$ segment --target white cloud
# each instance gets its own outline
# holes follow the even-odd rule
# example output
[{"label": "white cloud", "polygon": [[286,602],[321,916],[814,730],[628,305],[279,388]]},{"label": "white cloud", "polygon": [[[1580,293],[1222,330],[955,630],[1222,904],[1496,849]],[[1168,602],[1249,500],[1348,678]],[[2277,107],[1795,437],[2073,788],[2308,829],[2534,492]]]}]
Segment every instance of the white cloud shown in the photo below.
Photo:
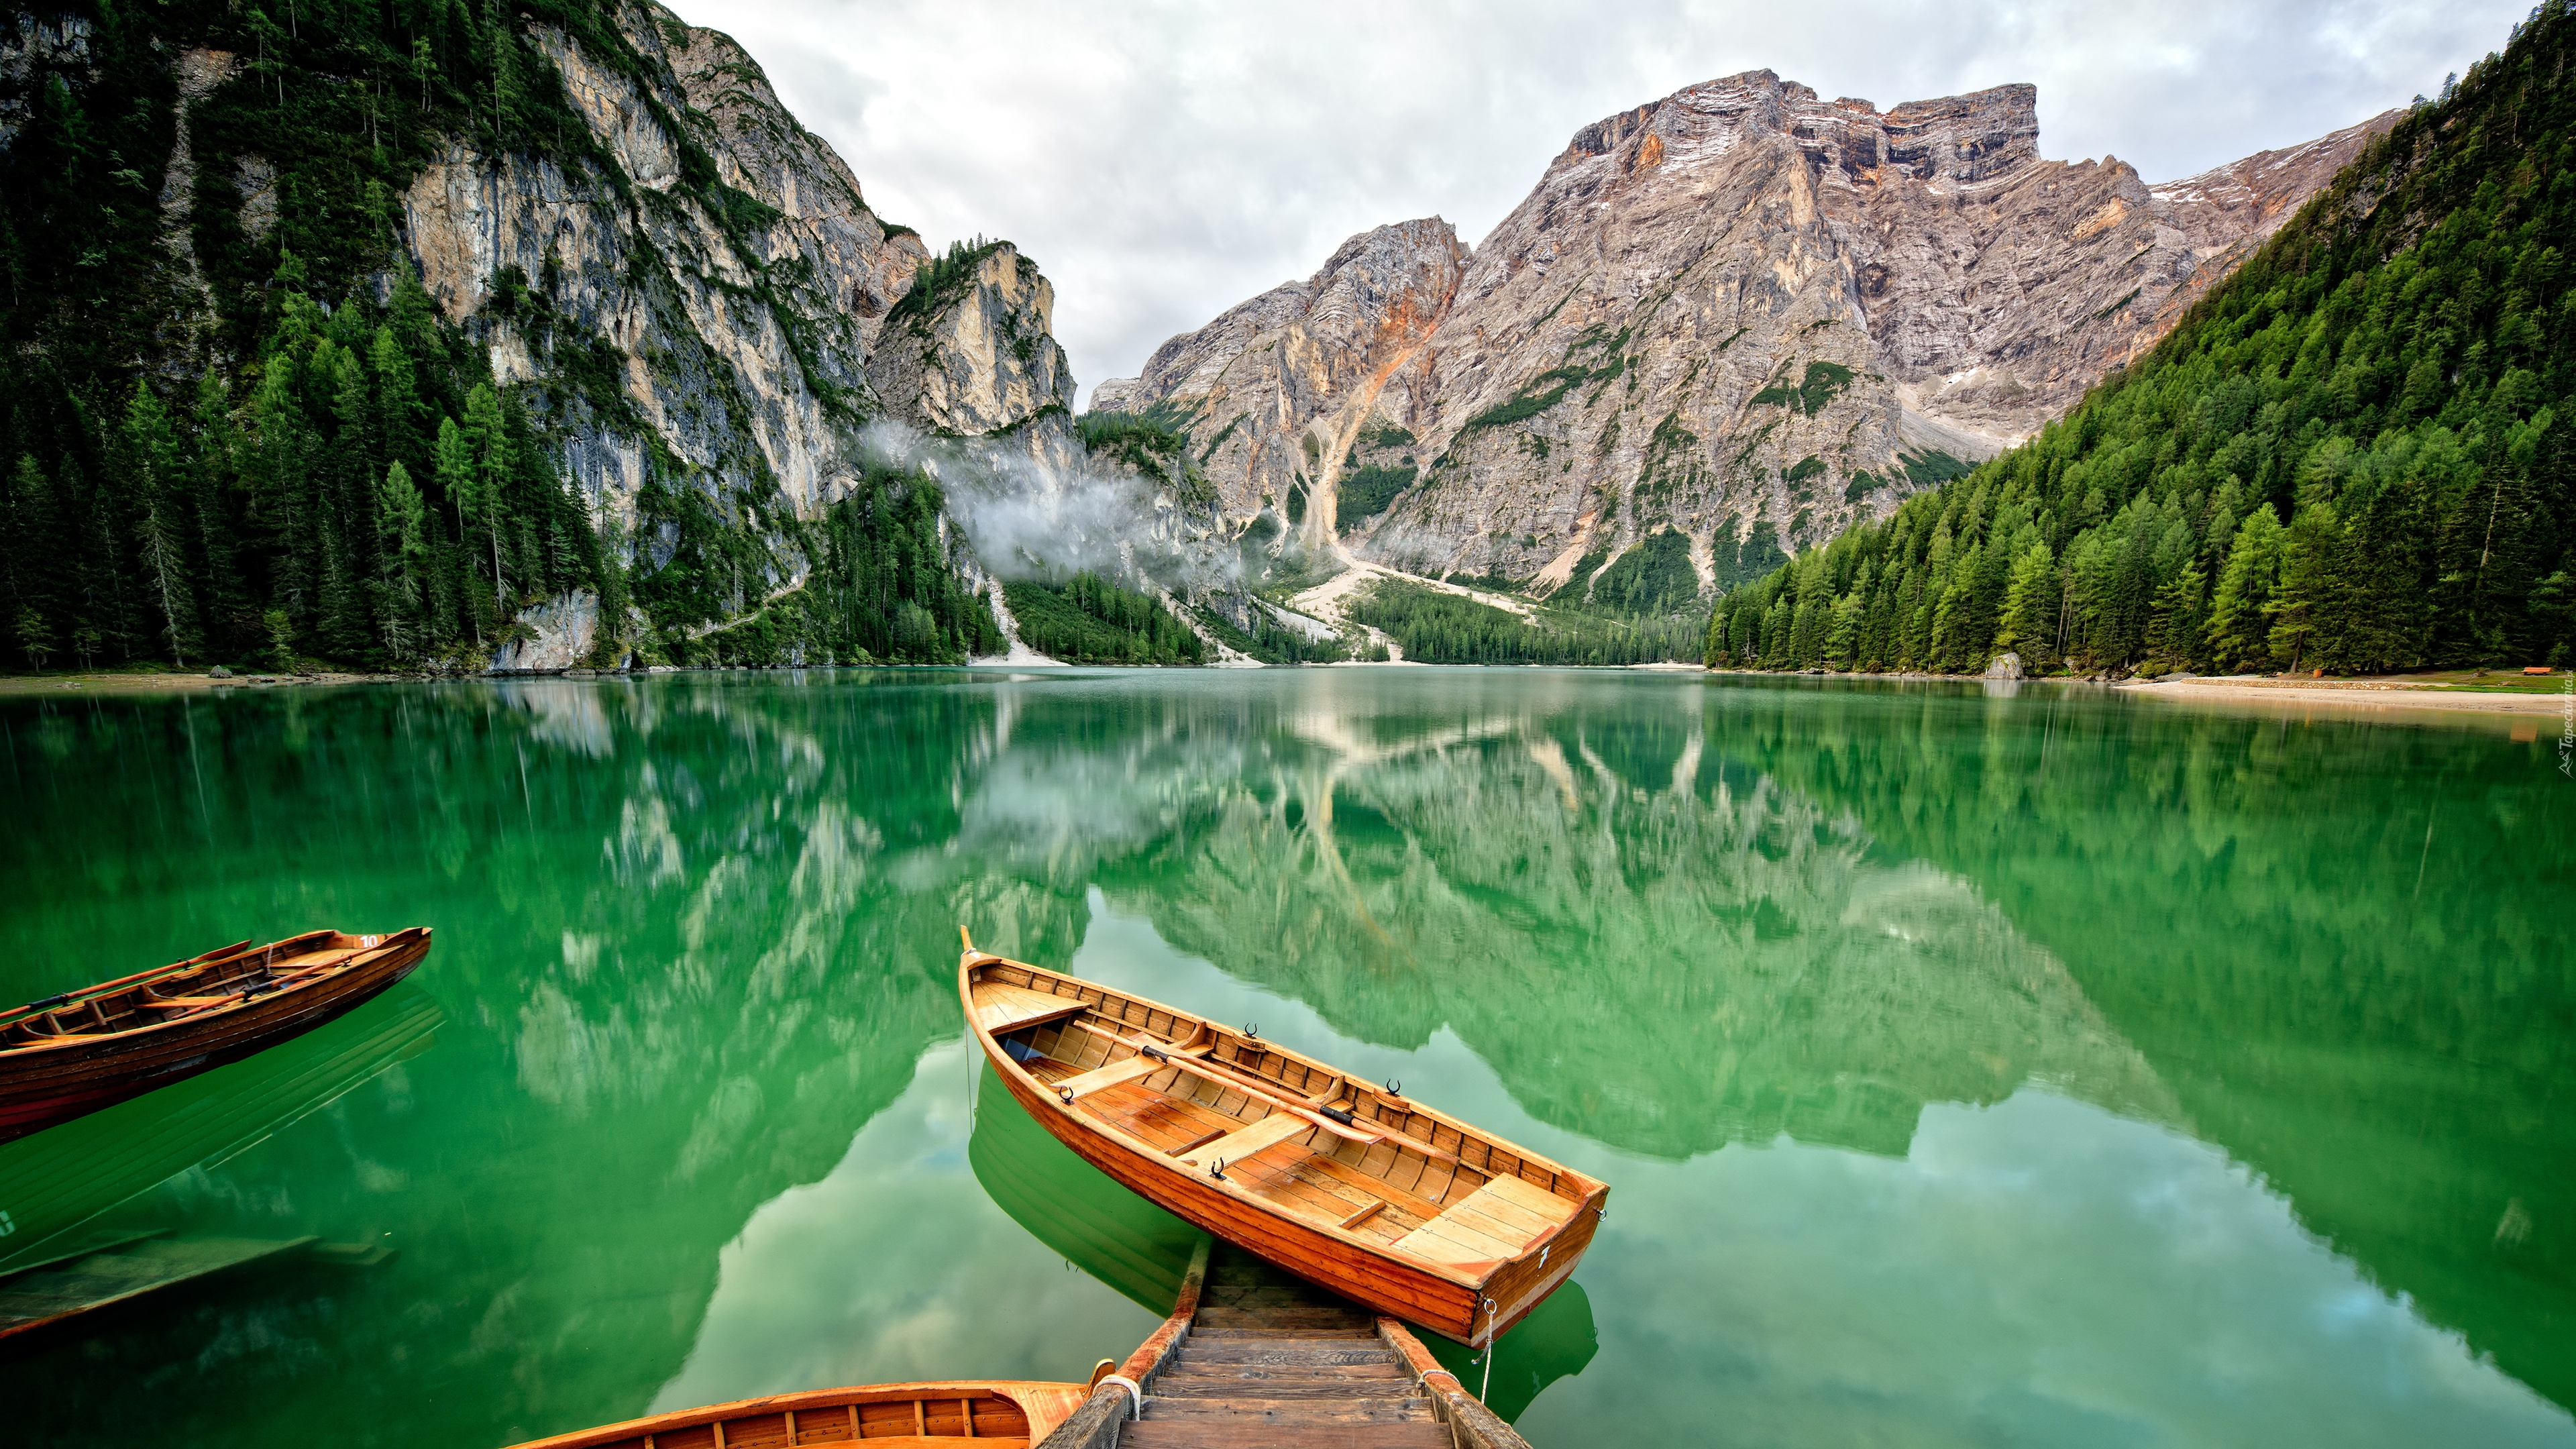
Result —
[{"label": "white cloud", "polygon": [[1474,244],[1524,195],[1576,128],[1698,81],[1756,68],[1884,107],[2023,80],[2039,86],[2043,153],[2059,159],[2118,154],[2155,182],[2312,137],[2405,102],[2504,41],[2526,0],[2467,0],[2436,6],[2399,0],[2187,0],[2125,5],[2068,0],[1939,7],[1880,0],[1777,6],[1734,0],[1636,0],[1621,6],[1546,5],[1523,0],[1189,4],[1168,0],[1080,7],[1047,0],[741,0],[721,6],[688,3],[680,13],[741,39],[803,122],[842,152],[880,213],[918,228],[934,245],[978,234],[1009,237],[1040,262],[1058,290],[1057,328],[1084,386],[1136,371],[1154,345],[1253,294],[1314,269],[1344,236],[1378,225],[1438,213]]}]

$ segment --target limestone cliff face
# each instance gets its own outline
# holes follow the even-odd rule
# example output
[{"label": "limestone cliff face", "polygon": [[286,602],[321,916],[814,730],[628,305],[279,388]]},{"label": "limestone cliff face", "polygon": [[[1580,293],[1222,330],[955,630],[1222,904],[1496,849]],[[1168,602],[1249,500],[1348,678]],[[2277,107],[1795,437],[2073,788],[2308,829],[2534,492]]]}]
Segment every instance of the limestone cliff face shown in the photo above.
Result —
[{"label": "limestone cliff face", "polygon": [[1081,452],[1071,416],[1076,389],[1068,358],[1051,333],[1054,291],[1037,266],[1007,242],[994,242],[943,262],[935,269],[926,292],[909,296],[890,316],[869,364],[868,377],[890,416],[926,432],[949,437],[992,439],[1060,472],[1072,469]]},{"label": "limestone cliff face", "polygon": [[[1419,288],[1404,295],[1406,328],[1325,331],[1305,319],[1307,301],[1334,272],[1267,294],[1157,351],[1126,404],[1196,403],[1208,471],[1235,516],[1307,498],[1306,526],[1364,557],[1420,571],[1506,576],[1548,590],[1579,582],[1651,532],[1680,529],[1705,583],[1741,577],[1864,516],[1882,515],[1945,467],[1989,455],[2064,409],[2107,370],[2160,337],[2187,301],[2352,155],[2379,121],[2155,192],[2116,158],[2063,164],[2038,157],[2034,88],[2020,85],[1878,111],[1864,100],[1830,100],[1763,70],[1707,83],[1582,129],[1517,209],[1452,273],[1408,235]],[[1335,263],[1391,231],[1347,243]]]},{"label": "limestone cliff face", "polygon": [[[405,236],[424,283],[453,320],[474,325],[488,341],[500,381],[558,384],[583,361],[613,368],[614,389],[546,388],[546,422],[563,442],[565,464],[600,518],[634,531],[636,552],[652,563],[666,525],[636,512],[659,441],[663,487],[702,490],[738,516],[812,511],[836,497],[856,472],[856,431],[874,407],[865,365],[875,334],[928,255],[915,234],[880,223],[842,160],[783,110],[758,68],[729,37],[684,25],[656,5],[622,9],[620,31],[649,63],[641,80],[595,60],[564,32],[532,29],[618,174],[521,156],[491,157],[460,141],[420,174],[402,198]],[[681,181],[694,153],[740,198],[720,215]]]},{"label": "limestone cliff face", "polygon": [[1418,352],[1446,311],[1468,263],[1468,253],[1446,221],[1428,218],[1376,229],[1347,240],[1312,278],[1280,286],[1231,310],[1201,330],[1171,339],[1153,354],[1140,378],[1105,381],[1095,392],[1094,409],[1137,408],[1164,401],[1187,410],[1200,459],[1229,515],[1246,519],[1272,507],[1320,543],[1330,536],[1331,508],[1314,505],[1320,481],[1357,446],[1373,446],[1380,429],[1367,427],[1389,382]]},{"label": "limestone cliff face", "polygon": [[2158,220],[2176,231],[2194,259],[2183,280],[2168,293],[2132,353],[2143,350],[2172,327],[2188,307],[2289,220],[2302,204],[2354,158],[2372,137],[2391,128],[2404,112],[2394,110],[2296,147],[2262,152],[2187,178],[2154,186],[2151,191]]}]

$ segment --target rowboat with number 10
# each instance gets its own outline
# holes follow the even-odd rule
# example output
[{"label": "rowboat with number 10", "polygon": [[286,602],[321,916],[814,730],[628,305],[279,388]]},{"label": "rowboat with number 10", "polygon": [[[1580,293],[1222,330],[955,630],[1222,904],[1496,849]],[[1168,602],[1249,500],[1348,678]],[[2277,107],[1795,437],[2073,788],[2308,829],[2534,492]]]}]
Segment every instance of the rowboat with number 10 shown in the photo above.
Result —
[{"label": "rowboat with number 10", "polygon": [[907,1383],[805,1391],[682,1410],[532,1441],[513,1449],[727,1449],[731,1446],[805,1446],[856,1443],[887,1445],[933,1441],[945,1444],[974,1443],[987,1449],[1028,1449],[1082,1404],[1090,1389],[1084,1384],[970,1380]]}]

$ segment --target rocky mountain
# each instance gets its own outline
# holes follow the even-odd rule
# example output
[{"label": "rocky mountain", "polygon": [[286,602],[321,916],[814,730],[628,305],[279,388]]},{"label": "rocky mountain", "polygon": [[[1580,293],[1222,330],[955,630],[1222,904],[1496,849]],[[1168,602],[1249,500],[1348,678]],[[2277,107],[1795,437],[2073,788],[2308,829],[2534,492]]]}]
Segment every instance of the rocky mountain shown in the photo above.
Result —
[{"label": "rocky mountain", "polygon": [[1213,659],[1330,657],[1331,623],[1265,606],[1239,585],[1244,551],[1341,558],[1560,589],[1656,534],[1654,598],[1743,574],[2025,433],[2146,342],[2359,142],[2361,129],[2151,191],[2123,164],[2043,162],[2027,86],[1878,111],[1751,72],[1588,126],[1476,253],[1435,217],[1355,236],[1312,277],[1274,289],[1159,350],[1141,378],[1104,385],[1081,420],[1046,278],[1007,242],[931,248],[871,210],[850,167],[792,117],[738,45],[645,0],[569,0],[527,12],[449,7],[421,22],[387,12],[280,30],[265,13],[198,6],[133,18],[68,10],[0,19],[0,247],[11,269],[0,338],[25,365],[0,378],[0,626],[25,662],[334,660],[399,667],[725,660],[954,660],[1011,642],[1005,572],[1057,589],[1050,627],[1095,659],[1125,658],[1172,613]]},{"label": "rocky mountain", "polygon": [[2025,436],[2167,330],[2186,306],[2393,117],[2153,189],[2117,158],[2066,163],[2038,156],[2035,88],[2022,85],[1878,110],[1757,71],[1699,85],[1580,130],[1523,201],[1470,256],[1444,222],[1419,220],[1354,237],[1312,279],[1278,288],[1157,349],[1140,378],[1103,383],[1097,403],[1187,418],[1224,507],[1239,520],[1273,511],[1306,544],[1422,573],[1515,580],[1543,594],[1585,580],[1654,532],[1678,531],[1704,584],[1735,581]]},{"label": "rocky mountain", "polygon": [[[1194,425],[1198,457],[1229,513],[1246,519],[1275,504],[1290,523],[1307,527],[1306,492],[1326,458],[1340,458],[1363,441],[1355,433],[1377,410],[1381,391],[1418,353],[1454,299],[1470,257],[1448,223],[1432,217],[1380,228],[1347,240],[1312,278],[1282,285],[1231,310],[1197,332],[1169,340],[1152,356],[1142,379],[1105,381],[1095,392],[1093,408],[1137,410],[1162,402]],[[1316,509],[1312,528],[1319,543],[1330,536],[1328,515]]]},{"label": "rocky mountain", "polygon": [[[1942,488],[1908,499],[1881,523],[1729,593],[1713,608],[1704,658],[1714,665],[1948,672],[2331,672],[2340,674],[2564,663],[2576,646],[2569,403],[2576,390],[2576,325],[2554,271],[2576,247],[2576,192],[2567,173],[2576,108],[2562,79],[2576,54],[2576,20],[2554,0],[2434,100],[2413,107],[2186,311],[2165,337],[2041,436]],[[2183,214],[2259,216],[2316,156],[2257,159],[2169,189]]]},{"label": "rocky mountain", "polygon": [[[611,14],[632,55],[602,55],[571,31],[533,24],[526,34],[553,64],[609,167],[449,141],[402,193],[402,236],[423,283],[451,321],[482,333],[501,384],[539,382],[564,372],[568,353],[608,345],[618,358],[615,398],[590,399],[561,418],[564,468],[599,519],[644,530],[647,558],[675,521],[636,512],[651,457],[721,499],[762,500],[773,488],[789,511],[808,514],[846,492],[857,469],[853,428],[872,409],[867,366],[874,337],[930,256],[917,235],[877,218],[843,160],[783,109],[758,66],[725,34],[684,25],[660,6],[621,6]],[[684,184],[692,152],[714,168],[715,194]]]},{"label": "rocky mountain", "polygon": [[[26,662],[340,662],[449,669],[637,661],[955,659],[1000,648],[1011,620],[950,485],[1083,499],[1092,481],[1045,277],[1004,242],[952,248],[944,258],[871,210],[851,169],[782,107],[759,67],[731,40],[644,0],[576,0],[526,13],[448,7],[424,19],[376,12],[279,30],[263,13],[200,7],[126,18],[69,11],[0,19],[0,248],[11,268],[0,332],[20,366],[0,378],[0,622]],[[1119,500],[1140,518],[1169,503],[1149,486]]]},{"label": "rocky mountain", "polygon": [[994,440],[1055,468],[1071,470],[1082,453],[1071,418],[1075,387],[1068,358],[1051,333],[1054,293],[1036,264],[1005,241],[952,250],[892,311],[869,364],[869,379],[890,416],[936,435]]}]

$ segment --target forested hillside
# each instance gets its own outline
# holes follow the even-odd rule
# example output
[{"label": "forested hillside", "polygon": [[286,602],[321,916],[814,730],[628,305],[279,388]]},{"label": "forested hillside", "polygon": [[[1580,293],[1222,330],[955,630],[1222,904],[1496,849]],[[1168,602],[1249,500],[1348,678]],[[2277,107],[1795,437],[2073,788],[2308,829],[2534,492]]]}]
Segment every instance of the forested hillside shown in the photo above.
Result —
[{"label": "forested hillside", "polygon": [[[690,319],[707,295],[772,332],[830,427],[855,429],[872,400],[819,361],[812,323],[791,296],[813,269],[767,229],[780,213],[721,177],[704,115],[673,113],[669,54],[694,40],[667,12],[601,0],[393,0],[385,5],[307,0],[285,7],[178,0],[146,7],[86,4],[12,17],[0,84],[0,335],[11,357],[0,383],[0,656],[34,666],[135,661],[472,665],[489,656],[524,604],[580,586],[601,595],[599,657],[698,658],[790,648],[851,658],[949,659],[999,640],[984,601],[963,589],[927,478],[864,475],[829,510],[790,507],[748,422],[754,410]],[[566,212],[634,219],[623,269],[568,280],[556,267],[499,266],[473,316],[454,321],[423,291],[400,200],[417,176],[439,162],[541,181]],[[551,55],[567,55],[630,87],[650,125],[677,150],[669,184],[640,183],[596,137]],[[563,469],[575,437],[641,454],[632,531],[575,493]],[[606,291],[646,319],[632,354],[557,299]],[[685,416],[648,421],[637,408],[631,363],[686,400]],[[684,283],[651,235],[705,237]],[[712,462],[679,458],[664,439],[674,427],[705,441]],[[494,374],[496,342],[526,359],[509,377]]]},{"label": "forested hillside", "polygon": [[2492,54],[2380,139],[2152,350],[2026,444],[1720,599],[1708,631],[1710,666],[1973,671],[2008,649],[2048,670],[2280,669],[2382,672],[2429,666],[2567,661],[2576,596],[2569,553],[2576,517],[2576,409],[2576,267],[2576,23],[2565,0],[2548,0]]},{"label": "forested hillside", "polygon": [[1353,599],[1347,610],[1350,619],[1391,635],[1411,662],[1454,664],[1624,665],[1686,659],[1700,630],[1696,618],[1639,616],[1616,610],[1597,610],[1568,605],[1539,605],[1528,617],[1465,597],[1409,583],[1381,580]]}]

